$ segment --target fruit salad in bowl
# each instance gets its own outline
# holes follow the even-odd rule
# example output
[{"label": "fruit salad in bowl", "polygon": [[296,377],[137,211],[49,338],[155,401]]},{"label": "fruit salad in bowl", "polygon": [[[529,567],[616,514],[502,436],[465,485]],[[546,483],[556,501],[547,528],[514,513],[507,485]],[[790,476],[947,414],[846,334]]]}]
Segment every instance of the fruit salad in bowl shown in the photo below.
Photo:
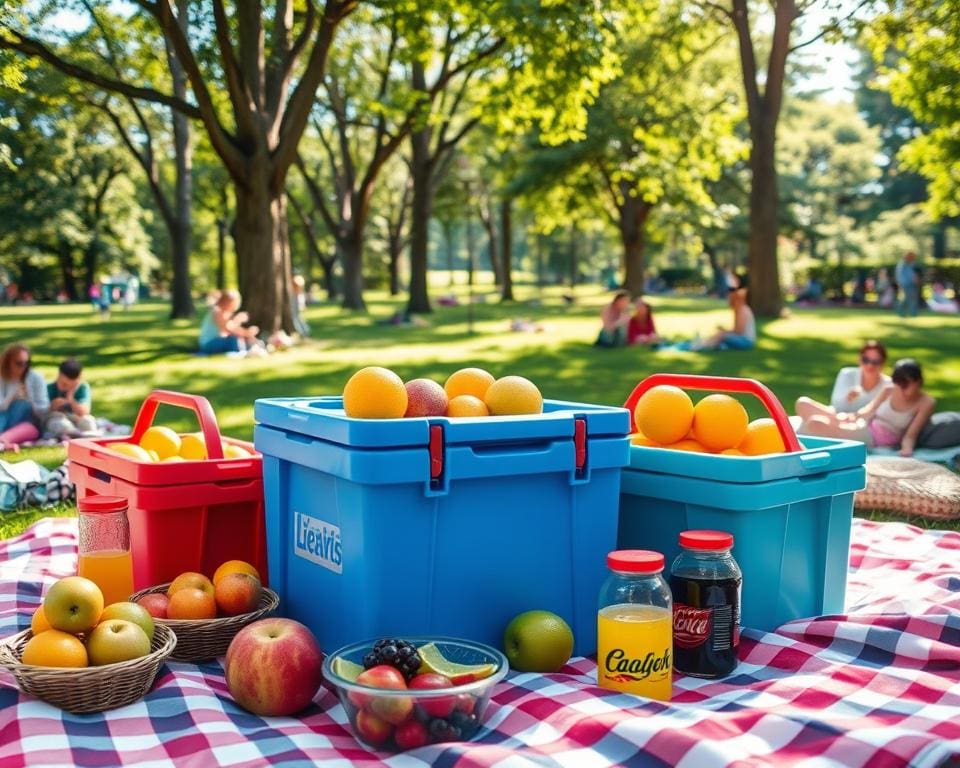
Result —
[{"label": "fruit salad in bowl", "polygon": [[492,647],[471,641],[437,637],[406,637],[354,643],[326,656],[323,667],[324,678],[337,693],[347,714],[353,735],[367,746],[383,751],[400,752],[434,743],[471,740],[479,732],[492,691],[508,672],[508,662],[502,653]]}]

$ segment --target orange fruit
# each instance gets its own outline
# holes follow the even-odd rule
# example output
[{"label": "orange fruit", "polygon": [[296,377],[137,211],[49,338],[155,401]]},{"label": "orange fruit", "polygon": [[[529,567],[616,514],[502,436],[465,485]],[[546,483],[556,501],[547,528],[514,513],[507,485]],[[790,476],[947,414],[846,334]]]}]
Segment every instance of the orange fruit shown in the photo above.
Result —
[{"label": "orange fruit", "polygon": [[695,440],[689,439],[684,439],[666,446],[662,446],[670,449],[691,452],[698,452],[703,453],[708,452],[705,447]]},{"label": "orange fruit", "polygon": [[30,665],[54,667],[88,667],[88,658],[85,646],[78,638],[66,632],[50,629],[36,635],[29,640],[23,650],[21,657],[22,663]]},{"label": "orange fruit", "polygon": [[638,431],[629,436],[631,444],[652,447],[660,447],[660,445],[646,436],[642,432]]},{"label": "orange fruit", "polygon": [[260,580],[260,575],[254,566],[242,560],[231,560],[225,562],[218,567],[213,575],[212,582],[215,586],[225,576],[234,573],[241,573],[250,575]]},{"label": "orange fruit", "polygon": [[152,426],[146,430],[139,443],[140,447],[148,451],[154,451],[160,460],[179,454],[181,443],[181,437],[169,427],[161,426]]},{"label": "orange fruit", "polygon": [[210,579],[203,575],[197,572],[186,572],[177,576],[169,585],[166,593],[168,597],[172,597],[178,591],[191,588],[200,590],[213,596],[214,586]]},{"label": "orange fruit", "polygon": [[738,456],[742,456],[746,455],[740,450],[735,448],[731,448],[720,451],[721,456],[722,455]]},{"label": "orange fruit", "polygon": [[483,400],[473,395],[460,395],[449,400],[447,412],[447,417],[482,417],[489,416],[490,412]]},{"label": "orange fruit", "polygon": [[244,447],[229,443],[223,443],[222,447],[224,458],[232,459],[237,458],[249,458],[252,454],[244,448]]},{"label": "orange fruit", "polygon": [[686,437],[691,429],[694,413],[693,403],[688,395],[680,388],[670,385],[662,385],[651,388],[641,396],[634,407],[634,417],[637,430],[660,445],[672,445]]},{"label": "orange fruit", "polygon": [[483,401],[489,386],[494,383],[495,379],[490,373],[483,369],[474,367],[467,367],[459,370],[450,375],[443,386],[449,399],[464,395],[470,395]]},{"label": "orange fruit", "polygon": [[749,418],[746,410],[741,403],[729,395],[721,394],[712,394],[700,400],[694,408],[693,435],[698,442],[710,451],[719,451],[735,447],[740,444],[746,434]]},{"label": "orange fruit", "polygon": [[30,628],[33,634],[37,635],[52,628],[43,611],[43,606],[39,605],[35,611],[32,617]]},{"label": "orange fruit", "polygon": [[542,412],[543,402],[542,395],[537,387],[526,378],[518,376],[506,376],[495,381],[488,388],[484,397],[484,401],[489,410],[491,415],[515,415],[538,414]]},{"label": "orange fruit", "polygon": [[403,382],[397,374],[383,367],[372,366],[361,369],[351,376],[343,389],[343,405],[346,415],[353,418],[372,419],[402,418],[406,412],[408,401],[407,391]]},{"label": "orange fruit", "polygon": [[216,617],[217,609],[214,594],[197,588],[185,588],[177,591],[170,598],[167,610],[167,619],[211,619]]},{"label": "orange fruit", "polygon": [[207,459],[207,450],[203,436],[199,433],[191,433],[181,436],[181,442],[179,452],[179,456],[185,460],[191,461]]},{"label": "orange fruit", "polygon": [[785,451],[785,445],[774,420],[770,418],[763,418],[752,421],[748,426],[746,436],[737,447],[744,455],[760,455],[774,453],[781,453]]},{"label": "orange fruit", "polygon": [[124,455],[135,460],[145,462],[155,461],[148,451],[133,443],[122,442],[107,445],[106,448],[113,451]]}]

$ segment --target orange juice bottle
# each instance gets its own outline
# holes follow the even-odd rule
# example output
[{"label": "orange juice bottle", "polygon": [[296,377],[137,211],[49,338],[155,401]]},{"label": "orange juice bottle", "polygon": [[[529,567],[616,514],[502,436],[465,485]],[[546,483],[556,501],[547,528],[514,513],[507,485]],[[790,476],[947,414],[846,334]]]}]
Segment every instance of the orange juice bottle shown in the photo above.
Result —
[{"label": "orange juice bottle", "polygon": [[78,575],[94,581],[102,591],[105,605],[128,600],[133,591],[133,573],[126,499],[112,496],[91,496],[78,501],[80,541],[79,546]]},{"label": "orange juice bottle", "polygon": [[643,550],[620,550],[609,554],[606,562],[611,573],[601,590],[599,603],[597,669],[598,685],[605,688],[669,702],[672,692],[672,595],[663,574],[664,556],[660,553]]}]

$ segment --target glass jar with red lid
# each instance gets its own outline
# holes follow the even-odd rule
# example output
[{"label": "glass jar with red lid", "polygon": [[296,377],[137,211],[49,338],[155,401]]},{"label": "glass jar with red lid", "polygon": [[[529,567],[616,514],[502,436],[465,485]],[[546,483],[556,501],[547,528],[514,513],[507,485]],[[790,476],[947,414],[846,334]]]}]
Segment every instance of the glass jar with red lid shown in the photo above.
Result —
[{"label": "glass jar with red lid", "polygon": [[681,552],[673,562],[669,581],[673,598],[673,637],[675,670],[688,675],[705,678],[717,678],[729,675],[736,669],[740,629],[740,611],[742,576],[740,569],[731,553],[734,543],[734,537],[727,532],[707,530],[683,531],[679,537]]}]

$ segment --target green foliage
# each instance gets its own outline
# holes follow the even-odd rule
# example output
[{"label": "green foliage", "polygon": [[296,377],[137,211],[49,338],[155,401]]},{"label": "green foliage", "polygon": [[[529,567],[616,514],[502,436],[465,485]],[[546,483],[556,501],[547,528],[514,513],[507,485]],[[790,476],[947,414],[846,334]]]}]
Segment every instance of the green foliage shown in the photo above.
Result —
[{"label": "green foliage", "polygon": [[[879,69],[881,81],[889,91],[895,104],[908,108],[923,126],[923,132],[905,144],[899,152],[903,162],[927,178],[930,197],[929,208],[934,217],[960,216],[960,92],[957,88],[960,76],[960,0],[916,0],[907,4],[889,2],[889,12],[880,15],[871,26],[868,42],[876,60],[884,63]],[[886,62],[891,48],[898,56],[893,64]]]}]

